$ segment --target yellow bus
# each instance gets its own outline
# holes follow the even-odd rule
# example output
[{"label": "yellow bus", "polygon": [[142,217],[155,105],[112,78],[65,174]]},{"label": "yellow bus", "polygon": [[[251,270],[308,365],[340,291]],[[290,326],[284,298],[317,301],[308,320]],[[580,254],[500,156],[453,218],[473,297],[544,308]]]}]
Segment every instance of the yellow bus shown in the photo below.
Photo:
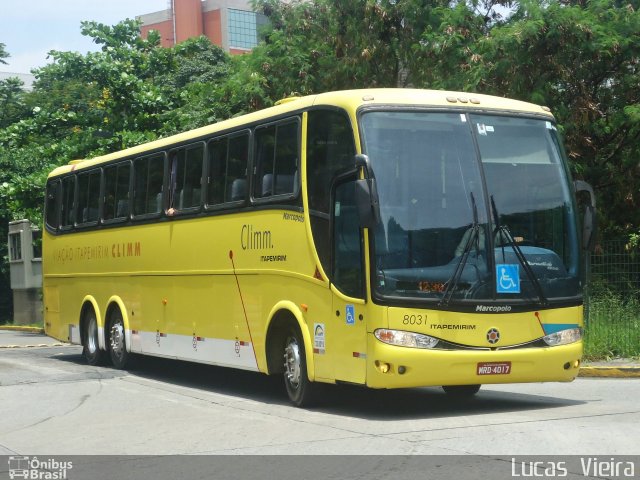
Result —
[{"label": "yellow bus", "polygon": [[83,346],[83,354],[91,365],[109,361],[117,368],[125,368],[136,353],[282,375],[290,401],[301,407],[317,397],[317,384],[344,382],[378,388],[442,386],[449,395],[471,396],[484,384],[573,380],[578,373],[582,352],[583,313],[581,251],[590,242],[593,208],[589,204],[583,222],[577,218],[575,191],[591,189],[582,182],[571,182],[554,118],[546,107],[496,97],[454,92],[402,89],[375,89],[334,92],[287,100],[274,107],[97,158],[75,162],[52,171],[47,181],[43,249],[45,323],[47,335]]}]

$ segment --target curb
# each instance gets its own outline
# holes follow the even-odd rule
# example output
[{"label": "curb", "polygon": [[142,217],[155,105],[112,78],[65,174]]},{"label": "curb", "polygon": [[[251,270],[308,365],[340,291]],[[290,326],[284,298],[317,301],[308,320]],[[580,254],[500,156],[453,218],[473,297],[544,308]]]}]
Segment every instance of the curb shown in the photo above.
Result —
[{"label": "curb", "polygon": [[36,333],[44,334],[44,328],[39,327],[21,326],[14,326],[2,325],[4,326],[0,326],[0,330],[15,331],[25,332]]},{"label": "curb", "polygon": [[71,344],[59,343],[56,343],[52,344],[41,344],[19,345],[0,345],[0,350],[3,349],[10,349],[31,348],[40,348],[55,347],[59,347],[72,346]]},{"label": "curb", "polygon": [[622,365],[618,366],[591,366],[581,367],[578,375],[579,377],[600,378],[640,378],[640,366]]}]

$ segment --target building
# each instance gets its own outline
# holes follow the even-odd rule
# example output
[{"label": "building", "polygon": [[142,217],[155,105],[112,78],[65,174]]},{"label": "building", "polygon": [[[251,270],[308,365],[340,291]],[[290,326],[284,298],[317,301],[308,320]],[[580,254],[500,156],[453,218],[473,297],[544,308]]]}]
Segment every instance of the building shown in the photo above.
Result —
[{"label": "building", "polygon": [[169,0],[168,9],[162,11],[141,15],[136,18],[142,21],[141,32],[142,37],[146,38],[150,30],[157,30],[161,36],[161,46],[170,47],[187,39],[203,35],[209,38],[213,44],[217,45],[232,54],[241,54],[249,51],[258,44],[258,35],[260,27],[268,22],[266,17],[253,11],[248,0]]}]

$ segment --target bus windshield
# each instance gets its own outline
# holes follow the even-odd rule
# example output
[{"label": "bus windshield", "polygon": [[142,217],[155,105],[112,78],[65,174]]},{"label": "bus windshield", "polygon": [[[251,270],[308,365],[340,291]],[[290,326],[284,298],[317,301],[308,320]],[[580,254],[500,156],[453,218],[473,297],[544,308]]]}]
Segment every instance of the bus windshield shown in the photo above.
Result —
[{"label": "bus windshield", "polygon": [[563,152],[553,123],[547,120],[523,117],[452,112],[411,111],[367,111],[361,117],[364,152],[369,156],[377,181],[381,218],[372,238],[374,246],[374,289],[377,297],[422,299],[446,303],[464,300],[539,303],[577,297],[580,291],[578,249],[574,206],[571,199]]}]

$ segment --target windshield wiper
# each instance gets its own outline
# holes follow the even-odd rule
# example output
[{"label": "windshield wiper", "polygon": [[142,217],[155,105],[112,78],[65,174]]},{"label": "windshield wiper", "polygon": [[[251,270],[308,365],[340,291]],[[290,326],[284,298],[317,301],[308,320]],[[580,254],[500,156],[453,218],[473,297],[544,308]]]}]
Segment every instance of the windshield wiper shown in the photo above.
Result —
[{"label": "windshield wiper", "polygon": [[517,244],[513,236],[507,226],[500,223],[498,212],[495,203],[493,194],[492,196],[491,194],[490,201],[496,227],[494,231],[494,238],[499,238],[502,243],[503,238],[507,241],[507,245],[511,247],[523,268],[527,276],[533,285],[540,302],[542,305],[546,305],[548,302],[539,281],[528,262],[521,249]]},{"label": "windshield wiper", "polygon": [[446,283],[446,287],[443,293],[442,299],[439,303],[440,306],[448,306],[455,289],[459,282],[470,253],[479,236],[480,226],[479,227],[477,207],[473,193],[472,191],[470,195],[473,213],[473,222],[471,226],[471,233],[468,238],[460,259],[456,266],[452,276]]}]

